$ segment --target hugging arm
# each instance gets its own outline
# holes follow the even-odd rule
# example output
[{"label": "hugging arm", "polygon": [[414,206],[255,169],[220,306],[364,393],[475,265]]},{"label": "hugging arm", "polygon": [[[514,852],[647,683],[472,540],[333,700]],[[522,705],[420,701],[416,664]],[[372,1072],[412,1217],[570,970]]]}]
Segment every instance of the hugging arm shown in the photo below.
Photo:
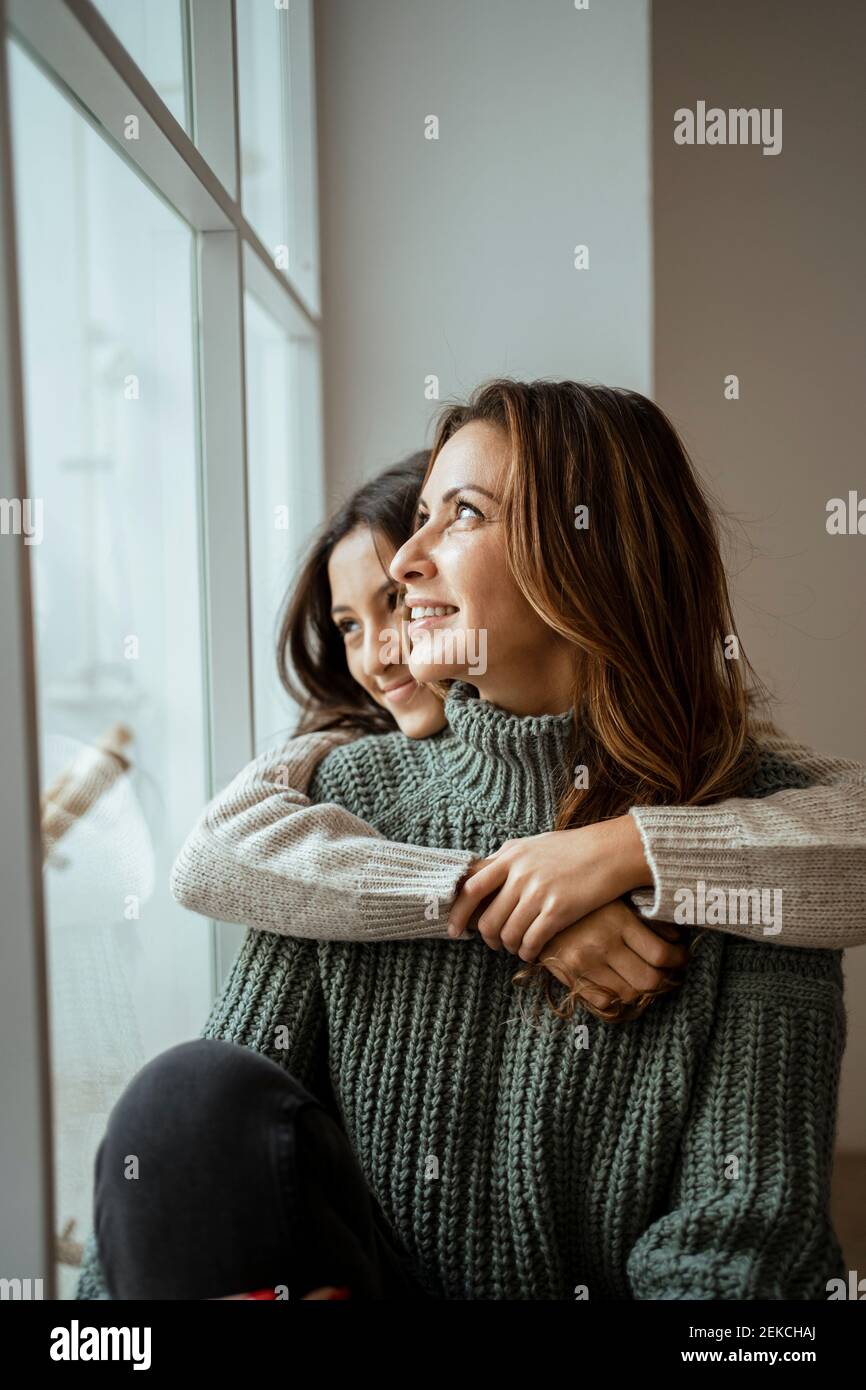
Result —
[{"label": "hugging arm", "polygon": [[[342,731],[299,736],[251,763],[208,805],[182,848],[171,872],[171,891],[182,906],[218,920],[238,922],[281,934],[314,939],[381,940],[446,936],[449,905],[475,857],[471,852],[427,848],[389,841],[369,825],[334,803],[313,805],[306,793],[315,768],[328,751],[351,736]],[[777,936],[765,934],[761,923],[745,922],[724,928],[733,935],[754,936],[768,944],[837,949],[866,943],[866,769],[854,761],[827,757],[789,739],[767,724],[754,729],[768,753],[801,770],[806,786],[760,798],[731,798],[711,806],[633,807],[631,813],[642,838],[651,889],[619,881],[620,864],[608,864],[611,890],[605,891],[605,860],[600,864],[595,895],[570,921],[633,889],[630,900],[648,923],[674,920],[676,891],[703,878],[708,886],[784,888],[783,931]]]},{"label": "hugging arm", "polygon": [[826,1300],[828,1280],[842,1276],[843,1257],[828,1215],[839,1075],[845,1036],[840,953],[796,950],[734,941],[727,946],[711,1034],[696,1075],[694,1091],[672,1180],[668,1210],[654,1221],[633,1246],[626,1264],[634,1298],[673,1300]]},{"label": "hugging arm", "polygon": [[447,906],[474,857],[470,852],[435,849],[389,841],[371,826],[335,803],[312,804],[306,793],[320,759],[350,736],[337,731],[300,736],[252,761],[206,808],[184,844],[171,871],[170,887],[174,897],[189,910],[223,921],[241,923],[272,933],[308,939],[362,941],[441,937],[447,935]]},{"label": "hugging arm", "polygon": [[730,923],[723,929],[730,934],[778,945],[842,949],[866,943],[866,767],[855,761],[822,754],[778,731],[770,722],[755,724],[753,731],[766,755],[802,772],[805,785],[758,798],[731,798],[714,805],[695,807],[633,806],[630,813],[638,824],[655,889],[632,892],[631,901],[645,920],[675,921],[677,890],[705,881],[706,889],[782,889],[782,931],[770,936],[759,921]]}]

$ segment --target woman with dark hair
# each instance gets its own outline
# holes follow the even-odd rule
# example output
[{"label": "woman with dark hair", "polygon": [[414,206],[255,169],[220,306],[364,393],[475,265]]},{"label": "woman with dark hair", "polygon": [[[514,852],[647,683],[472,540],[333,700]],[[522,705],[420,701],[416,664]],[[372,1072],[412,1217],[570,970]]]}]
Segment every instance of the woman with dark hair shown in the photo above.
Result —
[{"label": "woman with dark hair", "polygon": [[[587,1013],[579,1025],[544,1011],[534,1023],[523,1018],[507,955],[474,936],[453,947],[439,940],[291,940],[271,932],[249,935],[202,1039],[157,1057],[134,1081],[103,1146],[96,1233],[116,1297],[209,1297],[258,1284],[280,1284],[296,1297],[327,1276],[349,1284],[358,1298],[818,1298],[842,1264],[827,1212],[838,1068],[844,1034],[839,954],[705,932],[680,987],[631,1022],[612,1028]],[[675,798],[720,817],[691,866],[716,881],[716,848],[732,827],[719,813],[720,798],[779,795],[775,823],[794,841],[812,776],[776,755],[751,719],[746,678],[724,666],[724,644],[733,627],[712,521],[679,439],[659,409],[635,393],[565,384],[495,382],[441,421],[415,530],[390,563],[411,611],[409,673],[419,682],[450,680],[446,730],[426,739],[376,733],[331,750],[308,788],[320,811],[332,805],[410,850],[494,856],[493,902],[498,940],[544,935],[577,895],[586,816],[627,817],[631,805],[670,809]],[[221,1160],[197,1195],[194,1241],[176,1163],[206,1125],[217,1126]],[[118,1155],[146,1149],[150,1184],[133,1204],[115,1172]],[[370,919],[388,908],[387,888],[373,879],[358,890]],[[486,666],[467,683],[470,633],[487,632]],[[349,1143],[316,1098],[329,1082]],[[849,844],[849,886],[862,875],[862,838]],[[456,640],[437,646],[422,636],[439,629]],[[255,865],[260,899],[266,895],[266,864]],[[574,508],[586,506],[590,526],[574,527]],[[552,907],[537,885],[559,891]]]},{"label": "woman with dark hair", "polygon": [[[340,728],[369,733],[391,732],[397,725],[409,736],[425,736],[445,726],[441,701],[422,688],[402,669],[389,669],[389,684],[400,698],[388,700],[375,672],[365,673],[363,651],[353,639],[360,625],[354,610],[363,601],[371,610],[366,639],[379,644],[378,629],[393,621],[398,588],[387,572],[391,557],[413,527],[419,490],[429,459],[429,451],[417,451],[359,488],[337,511],[317,537],[286,599],[277,642],[278,669],[283,685],[302,710],[296,734]],[[334,596],[335,581],[350,602],[341,605]],[[370,585],[363,584],[363,571],[372,574]]]}]

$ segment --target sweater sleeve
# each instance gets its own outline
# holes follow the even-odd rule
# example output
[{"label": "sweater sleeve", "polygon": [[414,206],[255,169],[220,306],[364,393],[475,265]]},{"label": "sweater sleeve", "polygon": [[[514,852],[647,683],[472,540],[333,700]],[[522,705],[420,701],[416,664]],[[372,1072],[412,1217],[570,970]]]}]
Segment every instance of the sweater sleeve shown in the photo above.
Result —
[{"label": "sweater sleeve", "polygon": [[637,1240],[626,1263],[634,1298],[670,1300],[826,1300],[828,1280],[843,1275],[843,1257],[828,1214],[839,1076],[846,1029],[842,997],[841,959],[839,952],[811,952],[730,941],[712,1031],[701,1060],[672,1180],[670,1205]]},{"label": "sweater sleeve", "polygon": [[758,921],[731,923],[723,928],[732,935],[755,939],[767,944],[811,948],[842,949],[866,943],[866,768],[856,761],[824,755],[776,730],[770,722],[755,724],[753,734],[767,753],[802,774],[803,785],[758,798],[731,798],[709,806],[635,806],[629,811],[638,824],[653,877],[653,890],[632,892],[631,901],[646,920],[674,921],[676,890],[704,881],[707,889],[779,888],[783,893],[782,932],[770,935]]},{"label": "sweater sleeve", "polygon": [[307,794],[314,773],[326,755],[348,739],[344,731],[301,736],[251,762],[205,809],[181,849],[170,874],[171,894],[187,909],[221,921],[240,923],[285,936],[326,940],[362,941],[447,937],[447,914],[438,907],[450,903],[467,868],[476,856],[468,852],[429,848],[389,841],[379,831],[328,798],[327,780],[323,781],[325,801],[315,805]]}]

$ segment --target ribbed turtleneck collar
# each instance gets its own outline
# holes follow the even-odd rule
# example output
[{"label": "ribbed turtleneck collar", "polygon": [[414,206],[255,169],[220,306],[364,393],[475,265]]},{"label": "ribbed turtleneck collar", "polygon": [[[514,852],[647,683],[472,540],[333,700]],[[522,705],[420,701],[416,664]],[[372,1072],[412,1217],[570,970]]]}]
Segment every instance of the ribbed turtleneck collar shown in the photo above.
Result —
[{"label": "ribbed turtleneck collar", "polygon": [[475,688],[463,682],[454,682],[445,703],[445,713],[453,739],[449,741],[449,760],[455,793],[479,801],[479,809],[505,817],[531,834],[551,827],[562,795],[573,778],[574,744],[574,719],[571,711],[556,715],[518,716],[480,698]]}]

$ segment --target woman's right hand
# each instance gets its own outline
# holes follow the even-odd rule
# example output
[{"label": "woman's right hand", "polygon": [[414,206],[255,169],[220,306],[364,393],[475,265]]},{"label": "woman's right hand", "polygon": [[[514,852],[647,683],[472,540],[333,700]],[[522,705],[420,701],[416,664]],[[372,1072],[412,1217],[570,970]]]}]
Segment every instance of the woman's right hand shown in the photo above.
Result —
[{"label": "woman's right hand", "polygon": [[628,814],[592,824],[508,840],[493,854],[471,864],[449,910],[449,936],[456,937],[474,925],[487,945],[494,949],[504,947],[528,963],[538,960],[540,952],[564,929],[629,891],[652,884],[653,876],[645,854],[641,832],[635,819]]},{"label": "woman's right hand", "polygon": [[647,993],[663,992],[670,987],[670,976],[685,967],[689,956],[686,948],[678,942],[680,933],[674,925],[659,922],[650,927],[622,900],[618,899],[594,911],[558,933],[541,951],[537,961],[567,987],[576,988],[581,999],[597,1008],[606,1009],[615,1001],[630,1005]]}]

